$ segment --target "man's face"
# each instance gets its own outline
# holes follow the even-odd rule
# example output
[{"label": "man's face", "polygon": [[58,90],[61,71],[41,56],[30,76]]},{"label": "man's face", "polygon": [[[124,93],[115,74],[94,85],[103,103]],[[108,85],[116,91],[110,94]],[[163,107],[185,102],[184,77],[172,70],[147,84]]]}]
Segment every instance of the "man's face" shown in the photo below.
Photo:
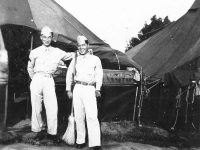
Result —
[{"label": "man's face", "polygon": [[52,39],[52,33],[51,32],[47,32],[43,34],[42,34],[40,38],[41,38],[42,42],[45,46],[50,46]]},{"label": "man's face", "polygon": [[78,44],[78,49],[80,54],[83,55],[87,54],[88,53],[88,49],[89,45],[84,42],[86,41],[79,41]]}]

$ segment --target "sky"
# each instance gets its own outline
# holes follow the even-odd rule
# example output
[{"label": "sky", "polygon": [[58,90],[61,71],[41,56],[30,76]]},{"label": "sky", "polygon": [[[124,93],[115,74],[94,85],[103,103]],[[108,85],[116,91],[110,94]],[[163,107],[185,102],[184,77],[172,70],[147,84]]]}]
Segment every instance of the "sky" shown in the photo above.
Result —
[{"label": "sky", "polygon": [[120,51],[124,52],[127,44],[129,40],[133,37],[137,37],[138,32],[144,27],[145,21],[148,25],[150,22],[150,18],[155,15],[158,17],[165,18],[167,15],[171,21],[176,21],[186,13],[193,4],[195,0],[54,0],[59,4],[67,11],[71,14],[100,38],[110,45],[111,47]]}]

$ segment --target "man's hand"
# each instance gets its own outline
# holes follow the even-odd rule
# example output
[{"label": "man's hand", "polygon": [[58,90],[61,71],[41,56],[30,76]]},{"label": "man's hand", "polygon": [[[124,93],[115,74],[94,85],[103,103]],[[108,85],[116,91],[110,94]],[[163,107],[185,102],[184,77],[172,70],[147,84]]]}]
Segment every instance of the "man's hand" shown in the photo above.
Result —
[{"label": "man's hand", "polygon": [[96,97],[101,97],[101,94],[99,90],[95,90],[95,93]]},{"label": "man's hand", "polygon": [[67,91],[68,98],[71,99],[73,98],[73,93],[71,91]]}]

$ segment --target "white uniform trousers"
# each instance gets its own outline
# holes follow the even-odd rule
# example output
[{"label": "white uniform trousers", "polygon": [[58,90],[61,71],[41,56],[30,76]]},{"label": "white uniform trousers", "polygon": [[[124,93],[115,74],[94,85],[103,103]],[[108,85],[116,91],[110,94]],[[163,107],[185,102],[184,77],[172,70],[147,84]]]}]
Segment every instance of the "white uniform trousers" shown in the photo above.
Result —
[{"label": "white uniform trousers", "polygon": [[101,144],[100,138],[101,140],[100,133],[100,127],[99,122],[97,116],[97,105],[95,93],[95,87],[93,86],[87,86],[79,84],[76,84],[73,91],[73,97],[74,111],[76,124],[77,130],[77,138],[76,142],[77,144],[81,144],[85,143],[86,130],[85,125],[85,116],[88,129],[88,135],[89,143],[89,147],[100,146]]},{"label": "white uniform trousers", "polygon": [[57,116],[58,108],[57,99],[55,91],[55,85],[54,81],[52,77],[46,77],[42,74],[36,73],[33,78],[30,85],[31,95],[32,113],[32,117],[31,121],[32,129],[33,132],[37,132],[41,131],[42,127],[42,119],[41,115],[42,107],[42,102],[43,100],[44,104],[46,110],[47,122],[48,128],[47,132],[52,135],[56,135],[57,133]]}]

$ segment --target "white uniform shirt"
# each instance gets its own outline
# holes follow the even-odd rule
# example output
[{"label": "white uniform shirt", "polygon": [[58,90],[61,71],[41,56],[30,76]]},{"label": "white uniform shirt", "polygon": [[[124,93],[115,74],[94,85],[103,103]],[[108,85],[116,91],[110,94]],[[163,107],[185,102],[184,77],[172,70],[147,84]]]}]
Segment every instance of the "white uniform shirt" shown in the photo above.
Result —
[{"label": "white uniform shirt", "polygon": [[[101,86],[102,86],[103,78],[103,71],[100,59],[96,56],[92,55],[88,53],[89,54],[83,55],[79,55],[77,56],[76,69],[75,69],[76,71],[74,79],[74,81],[78,81],[90,83],[95,83],[96,85],[96,90],[100,90]],[[73,59],[70,64],[67,72],[66,81],[66,90],[69,91],[71,90],[71,86],[73,81],[73,79],[74,63],[75,59]]]},{"label": "white uniform shirt", "polygon": [[31,79],[35,73],[38,72],[44,72],[53,75],[57,69],[58,65],[61,59],[62,60],[64,61],[67,60],[74,58],[75,54],[73,53],[67,53],[64,51],[58,48],[50,47],[52,46],[48,47],[48,49],[43,45],[31,51],[30,56],[29,54],[28,68],[28,72]]}]

